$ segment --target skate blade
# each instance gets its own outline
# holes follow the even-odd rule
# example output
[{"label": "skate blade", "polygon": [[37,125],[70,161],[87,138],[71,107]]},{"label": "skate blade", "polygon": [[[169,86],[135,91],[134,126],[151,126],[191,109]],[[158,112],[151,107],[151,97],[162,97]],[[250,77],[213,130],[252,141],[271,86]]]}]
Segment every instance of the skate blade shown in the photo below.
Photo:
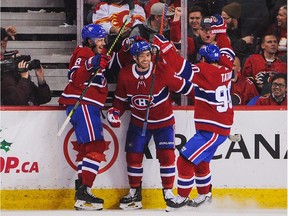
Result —
[{"label": "skate blade", "polygon": [[211,205],[212,203],[212,199],[208,199],[210,200],[207,200],[199,204],[196,204],[194,203],[190,200],[188,203],[188,207],[193,208],[198,208],[205,207],[206,205],[206,207]]},{"label": "skate blade", "polygon": [[189,207],[187,205],[177,208],[175,208],[167,206],[165,210],[166,212],[170,212],[181,211],[189,210]]},{"label": "skate blade", "polygon": [[75,210],[91,211],[99,211],[103,209],[103,204],[97,203],[87,203],[86,201],[78,200],[77,200],[74,206]]},{"label": "skate blade", "polygon": [[139,202],[134,202],[126,204],[120,203],[120,206],[119,207],[124,210],[131,210],[142,209],[142,205],[141,201]]},{"label": "skate blade", "polygon": [[199,209],[203,208],[207,208],[207,207],[211,206],[212,202],[212,200],[208,200],[210,201],[206,201],[197,205],[196,203],[196,205],[190,201],[187,206],[190,208]]}]

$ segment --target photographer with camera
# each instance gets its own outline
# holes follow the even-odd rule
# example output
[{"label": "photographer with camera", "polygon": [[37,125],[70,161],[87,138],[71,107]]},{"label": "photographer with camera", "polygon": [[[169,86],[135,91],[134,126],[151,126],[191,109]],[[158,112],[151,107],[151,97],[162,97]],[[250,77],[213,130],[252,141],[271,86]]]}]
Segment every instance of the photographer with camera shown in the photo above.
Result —
[{"label": "photographer with camera", "polygon": [[[43,67],[41,65],[39,60],[33,60],[30,62],[23,60],[17,63],[19,64],[12,70],[4,72],[5,66],[3,68],[1,63],[1,105],[18,105],[22,106],[31,105],[39,105],[47,103],[51,100],[50,89],[45,80]],[[38,82],[38,87],[32,80],[28,71],[34,69],[36,77]],[[14,65],[15,63],[18,61],[14,61]]]}]

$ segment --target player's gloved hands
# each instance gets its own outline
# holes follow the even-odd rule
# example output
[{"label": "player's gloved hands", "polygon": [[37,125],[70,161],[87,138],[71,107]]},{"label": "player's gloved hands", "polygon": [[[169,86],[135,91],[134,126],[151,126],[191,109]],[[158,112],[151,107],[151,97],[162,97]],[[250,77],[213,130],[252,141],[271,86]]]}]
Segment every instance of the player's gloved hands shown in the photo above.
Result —
[{"label": "player's gloved hands", "polygon": [[147,40],[141,37],[136,35],[137,36],[130,37],[123,40],[122,44],[122,48],[124,52],[128,52],[133,44],[134,42],[143,41],[147,41]]},{"label": "player's gloved hands", "polygon": [[108,65],[111,59],[111,56],[109,56],[105,54],[101,54],[100,61],[100,63],[99,64],[101,69],[105,69]]},{"label": "player's gloved hands", "polygon": [[89,70],[93,68],[94,69],[99,69],[97,68],[105,69],[109,63],[109,62],[111,58],[110,56],[103,54],[98,54],[94,56],[89,58],[86,62],[86,68]]},{"label": "player's gloved hands", "polygon": [[217,14],[213,15],[215,16],[211,16],[212,21],[211,23],[211,27],[212,33],[226,33],[227,26],[225,21],[221,15]]},{"label": "player's gloved hands", "polygon": [[109,123],[112,127],[116,128],[120,127],[121,123],[120,116],[119,118],[120,113],[121,112],[117,109],[113,107],[112,106],[109,110],[108,108],[107,115],[107,119]]},{"label": "player's gloved hands", "polygon": [[168,53],[171,49],[175,48],[173,44],[167,39],[163,36],[159,34],[156,34],[154,37],[153,41],[153,45],[157,46],[160,51],[164,54]]}]

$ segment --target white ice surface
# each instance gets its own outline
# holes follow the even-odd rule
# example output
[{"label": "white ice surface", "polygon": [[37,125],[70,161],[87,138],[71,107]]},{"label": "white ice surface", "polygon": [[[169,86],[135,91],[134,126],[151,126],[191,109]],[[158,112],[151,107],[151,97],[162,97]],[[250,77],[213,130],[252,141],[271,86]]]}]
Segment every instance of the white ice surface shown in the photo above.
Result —
[{"label": "white ice surface", "polygon": [[120,210],[113,210],[91,211],[86,211],[64,210],[59,210],[37,211],[6,211],[2,210],[0,215],[3,216],[98,216],[96,215],[105,216],[177,216],[175,215],[184,216],[287,216],[287,210],[283,209],[266,209],[268,210],[262,209],[228,209],[214,210],[210,209],[194,210],[190,208],[189,209],[185,209],[172,212],[166,212],[163,210],[145,210],[147,209],[126,211]]}]

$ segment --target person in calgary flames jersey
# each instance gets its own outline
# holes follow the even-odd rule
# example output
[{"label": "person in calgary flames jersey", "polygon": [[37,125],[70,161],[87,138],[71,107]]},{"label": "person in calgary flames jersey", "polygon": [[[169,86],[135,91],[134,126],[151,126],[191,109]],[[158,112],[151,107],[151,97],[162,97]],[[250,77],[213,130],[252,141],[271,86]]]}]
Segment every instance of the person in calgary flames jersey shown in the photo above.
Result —
[{"label": "person in calgary flames jersey", "polygon": [[[175,135],[174,127],[175,121],[171,102],[169,97],[170,90],[185,94],[189,94],[192,87],[190,82],[180,77],[176,76],[173,70],[162,62],[156,63],[152,62],[151,45],[146,41],[135,41],[129,50],[134,59],[135,63],[122,68],[119,75],[113,103],[113,107],[108,110],[107,117],[108,121],[112,127],[119,127],[121,123],[119,118],[123,113],[127,105],[130,105],[131,115],[130,125],[127,132],[125,148],[129,183],[131,188],[128,194],[120,200],[120,208],[125,209],[137,209],[142,208],[141,184],[143,173],[143,168],[142,163],[144,154],[144,150],[147,146],[152,136],[153,136],[156,146],[156,154],[160,164],[160,174],[162,182],[164,199],[166,200],[173,197],[172,189],[175,177]],[[147,124],[147,130],[143,130],[143,125],[145,121],[149,94],[152,83],[151,79],[155,75],[152,97]]]},{"label": "person in calgary flames jersey", "polygon": [[[232,106],[232,102],[230,93],[231,89],[231,80],[234,57],[233,53],[224,51],[221,53],[220,49],[215,44],[207,44],[202,46],[199,51],[200,63],[194,65],[189,63],[177,54],[171,43],[160,37],[155,37],[153,43],[159,46],[162,52],[161,56],[167,63],[176,62],[173,66],[178,75],[192,82],[193,88],[195,92],[195,110],[194,117],[196,132],[194,136],[185,144],[180,151],[180,155],[177,160],[178,180],[178,195],[173,198],[166,200],[167,210],[168,211],[188,205],[194,207],[196,207],[212,200],[210,162],[219,145],[220,145],[228,138],[233,121],[234,114]],[[189,195],[195,182],[199,196],[189,201]]]},{"label": "person in calgary flames jersey", "polygon": [[74,206],[76,210],[99,210],[103,208],[104,200],[93,195],[91,190],[101,162],[105,160],[105,156],[104,152],[107,148],[103,135],[103,130],[100,116],[100,112],[104,105],[108,92],[107,82],[102,70],[109,64],[110,56],[102,54],[105,43],[106,32],[100,25],[90,24],[83,27],[82,32],[82,46],[78,46],[74,51],[70,60],[68,75],[69,83],[59,99],[59,104],[66,106],[66,113],[69,114],[80,97],[88,82],[92,75],[99,69],[98,73],[72,116],[70,121],[74,128],[77,140],[77,144],[73,148],[79,152],[76,159],[78,163],[78,178],[75,182],[76,188],[76,202]]},{"label": "person in calgary flames jersey", "polygon": [[[95,8],[95,11],[92,18],[93,23],[101,25],[105,30],[107,34],[117,34],[119,31],[129,13],[129,11],[128,0],[114,0],[112,1],[108,1],[104,2],[104,1],[97,4]],[[126,25],[126,31],[131,31],[131,27],[141,23],[145,21],[146,17],[144,9],[136,2],[138,1],[134,1],[135,3],[135,7],[132,16],[131,22]]]}]

